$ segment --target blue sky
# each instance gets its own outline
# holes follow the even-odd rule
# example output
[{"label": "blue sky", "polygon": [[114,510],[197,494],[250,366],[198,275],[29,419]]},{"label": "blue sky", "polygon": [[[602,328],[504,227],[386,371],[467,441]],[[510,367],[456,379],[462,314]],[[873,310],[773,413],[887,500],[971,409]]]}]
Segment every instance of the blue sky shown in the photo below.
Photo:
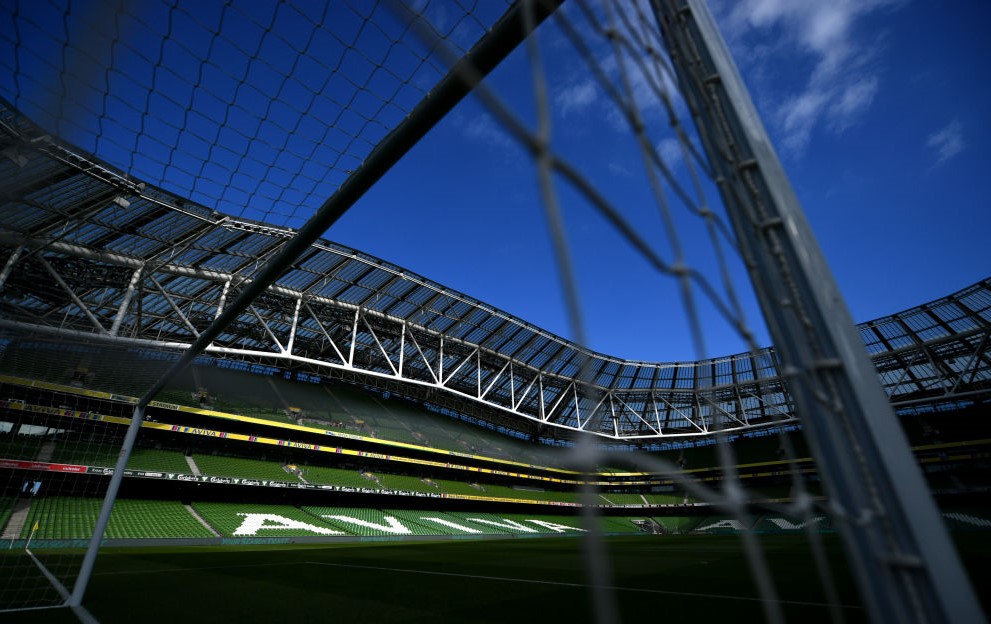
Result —
[{"label": "blue sky", "polygon": [[[372,109],[394,124],[440,74],[439,64],[421,59],[395,19],[364,26],[363,6],[249,2],[230,5],[173,6],[148,0],[110,18],[91,6],[74,4],[68,15],[53,2],[19,1],[0,16],[0,93],[36,121],[135,176],[229,213],[295,227],[356,166],[385,130],[361,116]],[[991,207],[983,181],[991,171],[991,82],[982,59],[991,58],[991,43],[982,31],[991,16],[988,2],[939,3],[916,0],[721,0],[712,7],[855,319],[865,321],[931,300],[991,275]],[[533,162],[473,96],[452,112],[329,232],[326,237],[397,264],[571,339],[576,335],[567,315]],[[633,359],[672,361],[740,352],[745,344],[696,289],[693,298],[706,341],[702,352],[693,343],[684,300],[675,280],[652,269],[580,195],[558,178],[555,186],[576,271],[588,346],[600,352]],[[551,147],[593,183],[665,263],[681,261],[699,272],[724,296],[712,242],[701,223],[663,187],[679,237],[668,236],[662,211],[628,127],[559,28],[549,23],[538,34],[550,105]],[[630,87],[645,122],[647,142],[670,164],[677,182],[691,189],[691,170],[647,81],[633,74]],[[527,51],[519,49],[486,82],[523,123],[535,128],[536,116]],[[563,12],[576,26],[605,73],[616,81],[634,57],[616,57],[570,1]],[[479,21],[460,20],[450,5],[434,0],[427,15],[454,42],[469,42],[479,35]],[[768,344],[743,273],[730,254],[729,266],[748,323],[761,344]],[[331,127],[318,113],[335,109],[356,78],[363,90]],[[707,204],[719,212],[718,194],[705,182],[701,188]],[[397,73],[373,72],[386,58]],[[477,8],[492,13],[503,8],[487,1]],[[343,36],[329,36],[321,24],[333,24]]]},{"label": "blue sky", "polygon": [[[758,0],[717,4],[714,10],[855,319],[867,321],[942,296],[991,274],[991,208],[984,181],[991,172],[988,114],[991,98],[987,67],[978,60],[991,58],[991,41],[980,31],[991,19],[991,6],[978,2],[954,3],[952,8],[927,2]],[[529,160],[470,102],[450,117],[332,230],[329,237],[393,261],[566,336],[571,336]],[[580,285],[590,347],[616,356],[667,361],[694,358],[697,354],[688,337],[684,311],[671,278],[660,276],[625,250],[587,206],[567,206],[570,239],[582,273]],[[611,134],[600,107],[601,94],[581,76],[582,69],[554,56],[556,36],[544,34],[548,60],[552,97],[559,106],[554,118],[555,134],[610,191],[624,187],[639,164]],[[519,54],[489,80],[496,91],[512,101],[530,78]],[[704,313],[708,356],[740,351],[742,344],[721,322]],[[768,341],[750,312],[762,344]]]}]

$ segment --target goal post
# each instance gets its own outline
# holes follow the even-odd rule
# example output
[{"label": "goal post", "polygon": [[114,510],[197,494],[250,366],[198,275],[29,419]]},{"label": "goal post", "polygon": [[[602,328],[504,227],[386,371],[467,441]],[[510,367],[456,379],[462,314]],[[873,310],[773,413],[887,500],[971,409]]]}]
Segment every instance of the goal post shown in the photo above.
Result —
[{"label": "goal post", "polygon": [[529,34],[530,30],[549,16],[562,0],[540,2],[540,9],[523,15],[526,2],[513,4],[493,27],[466,53],[429,94],[375,148],[364,162],[352,172],[338,190],[318,208],[276,254],[264,264],[251,281],[223,310],[181,355],[172,366],[147,389],[137,403],[91,539],[68,605],[74,607],[81,605],[126,466],[144,417],[144,409],[173,378],[185,369],[304,253],[367,191],[453,108]]},{"label": "goal post", "polygon": [[873,621],[903,622],[920,617],[927,621],[974,622],[982,620],[980,606],[904,434],[887,399],[838,288],[711,14],[701,0],[657,0],[653,4],[684,94],[688,100],[709,159],[722,183],[719,190],[745,255],[752,261],[751,278],[807,439],[816,458],[865,603]]},{"label": "goal post", "polygon": [[[610,573],[603,527],[670,533],[739,534],[746,560],[740,576],[752,580],[766,621],[783,622],[786,601],[777,591],[762,533],[804,535],[831,618],[844,619],[822,534],[840,532],[860,598],[872,621],[980,622],[980,606],[886,392],[713,17],[702,0],[520,0],[504,4],[439,2],[218,4],[201,18],[177,3],[122,5],[80,16],[71,4],[18,2],[2,11],[0,63],[14,78],[0,78],[0,437],[4,475],[0,520],[11,553],[0,553],[10,590],[0,589],[0,608],[82,607],[102,542],[114,529],[114,508],[143,432],[169,440],[205,413],[215,387],[198,383],[197,358],[258,366],[293,423],[265,443],[319,459],[311,444],[288,439],[312,414],[281,382],[324,376],[323,401],[347,382],[376,394],[374,400],[410,399],[433,412],[524,438],[535,444],[476,449],[470,436],[429,450],[429,434],[383,419],[409,441],[388,444],[485,460],[484,452],[499,453],[500,469],[478,471],[480,483],[455,483],[464,499],[555,505],[583,514],[587,580],[597,621],[614,622],[623,608]],[[478,134],[536,180],[528,206],[543,219],[557,282],[541,293],[563,309],[570,340],[380,259],[323,239],[327,230],[445,120],[462,135]],[[590,350],[582,291],[592,280],[617,308],[674,308],[681,322],[644,314],[643,333],[688,335],[696,361],[632,361]],[[221,449],[263,454],[251,427],[275,427],[248,416]],[[660,284],[598,269],[598,255],[646,265]],[[595,156],[622,150],[624,159],[607,162],[572,146],[589,118],[596,124]],[[454,470],[449,462],[422,461],[400,458],[396,481],[422,487],[406,470]],[[212,42],[203,56],[167,45],[186,29]],[[361,439],[362,458],[379,426],[356,415],[345,439]],[[129,38],[143,29],[163,38],[156,56],[140,55]],[[168,423],[146,423],[166,400],[190,409]],[[540,464],[539,444],[564,447],[565,460]],[[224,71],[225,53],[244,59],[244,75]],[[739,353],[710,352],[726,333]],[[190,97],[157,99],[166,84]],[[72,27],[92,30],[81,44],[70,37]],[[229,43],[255,37],[254,53]],[[568,221],[575,214],[593,215],[585,228]],[[50,540],[50,553],[31,554],[40,539]],[[47,67],[54,48],[68,66]],[[437,526],[468,526],[454,514]],[[228,398],[243,379],[226,378]],[[760,345],[761,322],[774,345]],[[887,366],[904,377],[913,364]],[[302,61],[310,74],[294,80]]]}]

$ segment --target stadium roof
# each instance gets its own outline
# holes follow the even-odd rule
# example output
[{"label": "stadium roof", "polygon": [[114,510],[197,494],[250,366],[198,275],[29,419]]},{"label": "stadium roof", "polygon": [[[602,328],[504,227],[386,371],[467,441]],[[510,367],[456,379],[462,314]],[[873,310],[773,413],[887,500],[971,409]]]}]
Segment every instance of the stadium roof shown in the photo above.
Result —
[{"label": "stadium roof", "polygon": [[[319,238],[214,338],[215,318],[239,310],[236,296],[268,281],[259,277],[269,261],[303,239],[291,225],[316,236],[327,228],[313,218],[351,186],[370,185],[425,132],[516,45],[557,3],[541,3],[529,21],[519,3],[227,3],[195,8],[155,1],[79,12],[60,2],[20,4],[0,32],[0,108],[0,324],[15,338],[32,331],[182,352],[206,335],[212,356],[263,361],[395,391],[539,436],[582,430],[622,441],[708,435],[716,429],[744,431],[795,419],[772,350],[762,350],[695,362],[658,363],[626,360],[588,350],[483,302],[362,252]],[[957,295],[860,328],[893,401],[957,397],[986,388],[988,378],[989,284],[984,281]]]},{"label": "stadium roof", "polygon": [[[221,356],[250,358],[327,374],[334,369],[370,385],[397,384],[405,393],[444,404],[443,396],[455,397],[459,406],[520,430],[578,429],[626,440],[708,434],[717,426],[739,431],[792,420],[792,411],[770,349],[696,362],[659,363],[628,361],[589,351],[498,309],[377,258],[321,239],[216,340],[208,352]],[[51,138],[6,104],[2,108],[3,156],[0,160],[0,241],[4,247],[0,299],[3,326],[20,331],[42,331],[149,346],[183,349],[213,320],[226,300],[252,280],[258,268],[292,236],[294,231],[226,215],[136,180]],[[988,339],[991,322],[991,281],[984,281],[947,298],[862,325],[860,330],[891,399],[898,402],[952,398],[985,391],[991,378]]]}]

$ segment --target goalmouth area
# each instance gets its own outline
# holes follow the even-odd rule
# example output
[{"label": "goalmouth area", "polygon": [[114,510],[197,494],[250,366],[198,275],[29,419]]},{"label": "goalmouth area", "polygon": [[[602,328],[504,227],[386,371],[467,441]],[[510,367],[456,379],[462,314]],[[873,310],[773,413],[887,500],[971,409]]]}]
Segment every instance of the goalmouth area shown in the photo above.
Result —
[{"label": "goalmouth area", "polygon": [[[515,617],[534,622],[591,622],[587,577],[582,569],[581,539],[544,537],[537,539],[521,539],[321,545],[106,549],[98,560],[86,602],[87,609],[103,624],[131,622],[139,615],[142,622],[215,622],[220,611],[226,620],[243,622],[306,621],[318,613],[332,621],[418,622],[506,622]],[[730,535],[607,537],[614,590],[623,622],[651,612],[669,619],[759,621],[762,616],[761,600],[749,578],[738,571],[747,564],[738,536]],[[799,536],[764,536],[764,544],[776,578],[780,579],[779,599],[788,621],[829,622],[830,612],[818,584],[810,580],[808,545]],[[968,569],[975,575],[991,563],[991,541],[987,532],[955,532],[955,539]],[[846,622],[867,621],[849,574],[837,579],[842,614]],[[69,610],[49,609],[5,615],[8,622],[77,622]],[[846,566],[837,536],[824,539],[830,564],[839,571]],[[23,557],[23,553],[3,553],[2,557]]]}]

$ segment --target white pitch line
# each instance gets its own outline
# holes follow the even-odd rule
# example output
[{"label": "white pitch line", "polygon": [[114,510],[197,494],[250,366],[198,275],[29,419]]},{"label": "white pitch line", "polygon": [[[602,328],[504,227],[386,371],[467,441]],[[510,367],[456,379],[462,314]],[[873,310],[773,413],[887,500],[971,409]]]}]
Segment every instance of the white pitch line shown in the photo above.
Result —
[{"label": "white pitch line", "polygon": [[[411,569],[335,563],[308,561],[302,563],[314,565],[382,571],[466,578],[471,579],[569,587],[582,588],[592,588],[592,586],[582,583],[504,577]],[[712,598],[756,602],[766,602],[763,598],[709,593],[677,591],[657,589],[611,586],[605,586],[606,590],[672,595],[703,598]],[[827,603],[790,600],[776,600],[780,604],[819,607],[836,606],[847,609],[862,609],[857,605],[831,605]]]},{"label": "white pitch line", "polygon": [[[591,588],[588,584],[545,580],[516,578],[399,568],[310,561],[304,562],[265,563],[234,565],[133,570],[105,572],[94,572],[94,576],[170,573],[267,567],[307,564],[312,565],[429,575],[530,584],[582,588]],[[701,598],[711,598],[755,602],[764,602],[763,598],[710,593],[677,591],[657,589],[611,586],[606,586],[607,590],[671,595]],[[819,607],[830,607],[828,603],[788,600],[778,600],[778,604]],[[862,609],[859,605],[836,605],[845,609]]]},{"label": "white pitch line", "polygon": [[163,573],[190,572],[216,570],[228,570],[259,567],[271,567],[293,565],[298,565],[298,562],[277,562],[273,563],[242,564],[238,565],[225,565],[194,567],[145,569],[137,570],[126,570],[94,572],[92,576],[102,576]]}]

